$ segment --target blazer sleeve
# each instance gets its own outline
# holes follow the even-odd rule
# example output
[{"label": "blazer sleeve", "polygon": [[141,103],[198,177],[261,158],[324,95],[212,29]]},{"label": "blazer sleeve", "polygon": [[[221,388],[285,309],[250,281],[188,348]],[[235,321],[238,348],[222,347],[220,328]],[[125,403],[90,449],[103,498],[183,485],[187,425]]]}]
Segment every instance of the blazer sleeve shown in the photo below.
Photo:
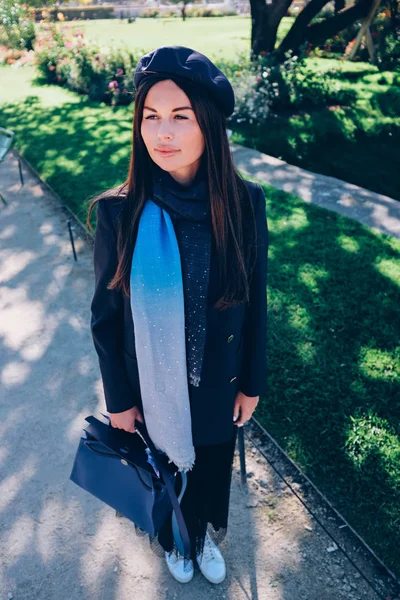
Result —
[{"label": "blazer sleeve", "polygon": [[257,256],[250,283],[250,300],[247,307],[244,329],[243,352],[243,360],[239,380],[239,390],[249,397],[266,395],[267,389],[267,269],[269,234],[266,213],[266,199],[262,188],[258,184],[258,193],[255,205],[255,214],[257,233]]},{"label": "blazer sleeve", "polygon": [[91,306],[91,331],[96,352],[98,357],[107,409],[110,413],[124,412],[135,405],[132,388],[129,381],[123,355],[123,338],[124,316],[122,292],[107,289],[107,285],[114,275],[117,267],[117,243],[116,234],[107,207],[107,199],[100,199],[97,205],[97,222],[94,243],[94,263],[95,285]]}]

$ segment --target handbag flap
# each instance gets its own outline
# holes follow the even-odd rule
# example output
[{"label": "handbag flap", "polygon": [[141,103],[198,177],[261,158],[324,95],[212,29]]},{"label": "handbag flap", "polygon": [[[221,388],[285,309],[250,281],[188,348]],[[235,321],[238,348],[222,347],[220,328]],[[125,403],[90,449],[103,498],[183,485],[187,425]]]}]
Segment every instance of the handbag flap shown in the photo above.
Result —
[{"label": "handbag flap", "polygon": [[155,474],[153,469],[147,460],[147,454],[145,450],[146,446],[139,435],[124,431],[125,430],[110,427],[109,424],[104,423],[92,415],[84,418],[89,424],[83,428],[88,434],[92,436],[118,455],[134,465],[151,473]]}]

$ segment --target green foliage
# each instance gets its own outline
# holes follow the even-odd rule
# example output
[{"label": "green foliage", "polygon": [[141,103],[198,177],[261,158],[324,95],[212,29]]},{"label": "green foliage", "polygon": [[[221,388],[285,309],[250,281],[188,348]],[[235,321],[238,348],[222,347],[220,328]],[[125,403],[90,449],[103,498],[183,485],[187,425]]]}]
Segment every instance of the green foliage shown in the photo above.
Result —
[{"label": "green foliage", "polygon": [[85,41],[82,34],[78,32],[74,33],[69,31],[68,26],[58,29],[55,24],[50,23],[47,30],[43,30],[35,49],[35,55],[37,68],[40,75],[47,83],[55,83],[86,95],[92,100],[109,103],[113,105],[130,103],[134,96],[132,73],[138,60],[132,53],[120,48],[101,48],[95,43]]},{"label": "green foliage", "polygon": [[[333,58],[350,51],[355,42],[355,40],[361,25],[359,21],[357,21],[323,42],[316,46],[309,44],[307,51],[310,56],[325,58]],[[393,24],[390,15],[390,10],[384,8],[384,4],[379,12],[378,12],[369,28],[374,45],[379,49],[380,46],[383,49],[386,45],[386,37],[392,32]],[[363,40],[360,45],[354,60],[358,61],[369,61],[369,55],[365,41]],[[322,22],[324,16],[320,13],[312,22]],[[386,64],[383,69],[389,68]],[[389,56],[391,51],[388,49]]]},{"label": "green foliage", "polygon": [[233,113],[229,118],[229,123],[231,127],[242,123],[246,123],[255,128],[267,120],[269,112],[269,107],[266,95],[263,90],[257,90],[257,81],[254,73],[248,70],[240,71],[239,70],[234,72],[231,82],[234,89],[235,97],[235,108]]},{"label": "green foliage", "polygon": [[391,70],[395,71],[400,72],[400,32],[397,32],[397,34],[391,33],[384,37],[378,51],[378,63],[381,70]]},{"label": "green foliage", "polygon": [[381,110],[384,115],[391,117],[400,117],[400,88],[393,86],[388,89],[384,92],[374,96],[373,105]]},{"label": "green foliage", "polygon": [[187,16],[192,17],[200,17],[204,18],[211,17],[220,17],[233,16],[237,15],[237,11],[230,9],[217,10],[212,8],[192,7],[186,11]]},{"label": "green foliage", "polygon": [[[198,18],[217,17],[236,16],[237,12],[234,10],[226,9],[222,10],[218,10],[211,8],[194,7],[185,9],[185,16],[188,18]],[[181,17],[181,11],[180,10],[162,12],[155,8],[148,8],[139,15],[140,18],[155,18],[157,17],[162,18]],[[181,0],[177,0],[174,4],[181,3]]]},{"label": "green foliage", "polygon": [[18,0],[0,0],[0,44],[4,44],[6,47],[14,49],[22,49],[31,50],[33,47],[35,36],[34,23],[26,9]]},{"label": "green foliage", "polygon": [[303,52],[298,56],[288,51],[283,62],[274,53],[260,57],[257,67],[259,88],[267,97],[270,108],[276,112],[284,110],[305,109],[335,105],[342,105],[351,104],[356,98],[355,91],[327,73],[322,78],[319,72],[309,66]]},{"label": "green foliage", "polygon": [[351,105],[356,101],[357,93],[347,81],[340,79],[335,71],[325,73],[321,78],[321,73],[311,65],[304,55],[297,56],[288,51],[283,62],[274,54],[262,54],[255,63],[250,63],[247,57],[241,56],[234,64],[221,61],[217,64],[229,77],[234,88],[236,97],[235,112],[230,118],[231,125],[248,124],[254,127],[264,124],[270,114],[303,110],[319,109],[329,106]]}]

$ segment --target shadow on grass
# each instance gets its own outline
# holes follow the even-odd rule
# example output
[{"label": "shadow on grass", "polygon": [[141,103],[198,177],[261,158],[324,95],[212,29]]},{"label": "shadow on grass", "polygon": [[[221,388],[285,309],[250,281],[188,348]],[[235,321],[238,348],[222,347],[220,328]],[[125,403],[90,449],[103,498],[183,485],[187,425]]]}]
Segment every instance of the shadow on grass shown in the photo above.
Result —
[{"label": "shadow on grass", "polygon": [[375,125],[371,127],[372,114],[362,109],[346,107],[337,108],[331,107],[288,115],[283,115],[268,119],[260,128],[257,134],[245,128],[238,130],[243,136],[245,145],[298,166],[317,173],[335,177],[396,199],[400,199],[399,177],[397,171],[400,143],[400,126],[396,120],[375,118]]},{"label": "shadow on grass", "polygon": [[269,392],[259,405],[258,418],[320,487],[389,566],[400,573],[400,562],[397,550],[400,543],[400,352],[399,344],[400,318],[398,308],[400,304],[400,240],[373,232],[354,221],[276,191],[267,209],[271,243],[268,286],[269,310],[268,346]]},{"label": "shadow on grass", "polygon": [[132,107],[113,108],[90,101],[83,97],[79,102],[64,103],[59,107],[43,107],[39,98],[30,96],[25,102],[4,104],[0,105],[0,119],[16,134],[15,145],[49,185],[55,190],[78,216],[82,221],[87,217],[86,202],[90,196],[122,182],[126,177],[129,164],[132,130],[131,115]]}]

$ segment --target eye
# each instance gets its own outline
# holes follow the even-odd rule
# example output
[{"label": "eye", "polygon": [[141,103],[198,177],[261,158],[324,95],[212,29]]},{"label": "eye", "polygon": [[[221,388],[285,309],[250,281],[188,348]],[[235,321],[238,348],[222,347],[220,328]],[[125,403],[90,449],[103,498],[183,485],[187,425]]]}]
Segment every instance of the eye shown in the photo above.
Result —
[{"label": "eye", "polygon": [[[182,115],[176,115],[175,118],[179,118],[185,120],[189,119],[188,118]],[[151,115],[146,117],[145,116],[145,120],[151,119],[157,115]]]}]

